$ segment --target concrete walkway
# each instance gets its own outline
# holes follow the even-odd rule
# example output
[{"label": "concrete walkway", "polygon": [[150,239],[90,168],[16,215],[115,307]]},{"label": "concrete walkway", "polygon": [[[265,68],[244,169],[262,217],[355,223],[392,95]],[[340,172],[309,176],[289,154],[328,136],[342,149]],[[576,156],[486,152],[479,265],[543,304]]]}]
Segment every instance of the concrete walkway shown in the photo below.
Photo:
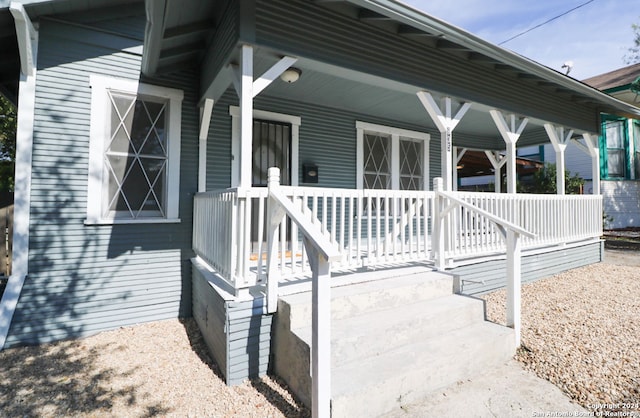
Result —
[{"label": "concrete walkway", "polygon": [[463,381],[432,394],[418,403],[403,405],[403,407],[384,416],[388,418],[431,417],[502,417],[508,418],[525,417],[566,416],[592,416],[585,409],[574,403],[555,386],[547,381],[537,377],[532,373],[524,370],[514,359],[501,366],[488,370],[486,374],[469,380]]}]

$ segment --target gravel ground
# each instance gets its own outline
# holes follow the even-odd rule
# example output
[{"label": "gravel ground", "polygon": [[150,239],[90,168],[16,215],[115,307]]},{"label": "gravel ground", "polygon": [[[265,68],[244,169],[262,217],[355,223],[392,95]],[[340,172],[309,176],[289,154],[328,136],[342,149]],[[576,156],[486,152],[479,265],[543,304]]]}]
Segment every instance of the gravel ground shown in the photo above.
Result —
[{"label": "gravel ground", "polygon": [[295,402],[282,383],[272,378],[255,379],[234,387],[226,387],[220,372],[209,356],[193,321],[170,320],[123,328],[75,341],[68,341],[34,347],[11,349],[0,352],[0,417],[115,417],[189,417],[309,417],[309,411]]},{"label": "gravel ground", "polygon": [[[640,263],[640,252],[608,252],[606,262],[573,270],[523,286],[522,293],[522,346],[515,358],[538,376],[552,382],[576,402],[595,413],[630,412],[640,412],[640,273],[637,267]],[[505,324],[505,292],[502,290],[486,295],[488,320]]]},{"label": "gravel ground", "polygon": [[[123,417],[163,416],[252,417],[309,417],[309,411],[294,400],[282,382],[274,378],[255,379],[234,387],[226,387],[216,365],[211,361],[193,320],[158,322],[110,331],[80,340],[0,351],[0,417],[26,416]],[[626,406],[640,412],[640,271],[640,252],[607,251],[607,262],[574,270],[524,286],[522,294],[523,312],[522,348],[516,357],[527,369],[552,382],[578,403],[595,412],[629,411]],[[489,320],[505,323],[504,292],[500,291],[485,296]],[[613,404],[601,408],[595,404]]]}]

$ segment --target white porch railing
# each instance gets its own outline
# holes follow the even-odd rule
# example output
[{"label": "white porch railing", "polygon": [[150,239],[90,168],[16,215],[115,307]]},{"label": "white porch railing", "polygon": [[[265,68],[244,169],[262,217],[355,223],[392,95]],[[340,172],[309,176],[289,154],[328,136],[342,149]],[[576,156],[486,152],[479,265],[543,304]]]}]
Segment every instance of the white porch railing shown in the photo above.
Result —
[{"label": "white porch railing", "polygon": [[[446,193],[535,234],[535,238],[523,237],[522,242],[523,249],[562,244],[600,237],[602,233],[602,197],[595,195],[550,195],[451,192]],[[498,230],[499,226],[475,212],[462,207],[450,211],[445,219],[445,224],[448,232],[445,237],[444,250],[444,259],[451,260],[466,257],[473,257],[506,252],[506,243]]]},{"label": "white porch railing", "polygon": [[[409,261],[436,261],[440,268],[450,267],[476,257],[506,254],[506,243],[496,224],[474,211],[458,205],[450,207],[442,219],[443,229],[442,249],[432,248],[432,228],[435,192],[338,189],[280,186],[278,190],[297,207],[310,213],[320,229],[339,250],[341,258],[332,264],[333,271]],[[215,269],[237,292],[265,281],[267,255],[265,218],[268,193],[267,187],[200,193],[194,199],[193,249],[195,253]],[[535,234],[535,238],[522,237],[522,249],[564,244],[601,237],[602,233],[602,196],[505,194],[457,192],[446,192],[452,196]],[[311,270],[298,226],[286,217],[277,230],[277,267],[282,281],[309,275]]]},{"label": "white porch railing", "polygon": [[[430,260],[430,221],[433,209],[434,192],[336,189],[280,186],[279,191],[290,200],[295,207],[309,212],[312,220],[339,250],[341,258],[332,264],[333,270],[348,269],[401,262]],[[266,204],[268,197],[268,188],[250,188],[198,193],[194,200],[193,248],[196,254],[210,265],[237,290],[265,282],[267,253],[266,237]],[[283,280],[310,274],[311,270],[308,257],[298,225],[287,217],[278,227],[276,248],[278,273]]]}]

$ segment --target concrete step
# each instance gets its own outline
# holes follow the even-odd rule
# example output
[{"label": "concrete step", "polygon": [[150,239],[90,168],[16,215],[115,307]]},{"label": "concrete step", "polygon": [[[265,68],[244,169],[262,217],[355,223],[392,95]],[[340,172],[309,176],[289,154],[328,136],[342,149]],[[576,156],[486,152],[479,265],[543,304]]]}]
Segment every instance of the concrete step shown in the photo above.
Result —
[{"label": "concrete step", "polygon": [[[453,294],[453,276],[445,273],[431,271],[399,276],[391,271],[385,279],[365,282],[331,288],[332,306],[332,321],[355,316],[368,312],[399,307],[423,300],[433,299]],[[312,315],[311,292],[305,292],[280,297],[278,305],[279,317],[289,318],[288,325],[289,329],[295,329],[305,327],[311,324]]]},{"label": "concrete step", "polygon": [[[440,388],[470,377],[512,357],[516,351],[513,330],[484,321],[484,304],[481,300],[453,294],[453,277],[447,274],[423,271],[364,283],[350,284],[332,289],[332,417],[378,416]],[[293,392],[307,405],[311,404],[310,350],[311,342],[311,293],[299,293],[281,296],[274,321],[272,346],[274,371],[286,381]]]},{"label": "concrete step", "polygon": [[[487,322],[480,322],[436,336],[409,344],[399,346],[384,353],[354,361],[332,370],[332,418],[361,416],[374,417],[398,408],[407,403],[414,402],[434,391],[454,383],[477,375],[511,358],[516,350],[513,330]],[[381,338],[393,343],[392,337],[380,335]]]},{"label": "concrete step", "polygon": [[[331,326],[332,349],[332,366],[336,367],[361,358],[378,355],[388,350],[391,342],[396,347],[422,340],[479,322],[484,321],[484,302],[478,299],[455,295],[420,301],[397,308],[374,311],[336,321]],[[299,338],[297,343],[312,346],[312,328],[308,326],[291,331]]]}]

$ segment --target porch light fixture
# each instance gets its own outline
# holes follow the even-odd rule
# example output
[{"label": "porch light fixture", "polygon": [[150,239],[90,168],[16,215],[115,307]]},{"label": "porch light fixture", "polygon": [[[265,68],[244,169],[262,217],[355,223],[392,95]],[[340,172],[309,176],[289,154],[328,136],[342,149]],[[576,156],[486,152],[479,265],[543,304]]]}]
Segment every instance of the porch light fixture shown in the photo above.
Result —
[{"label": "porch light fixture", "polygon": [[301,74],[301,70],[297,68],[293,67],[290,67],[281,74],[280,78],[284,81],[288,83],[292,83],[296,82],[299,78]]}]

